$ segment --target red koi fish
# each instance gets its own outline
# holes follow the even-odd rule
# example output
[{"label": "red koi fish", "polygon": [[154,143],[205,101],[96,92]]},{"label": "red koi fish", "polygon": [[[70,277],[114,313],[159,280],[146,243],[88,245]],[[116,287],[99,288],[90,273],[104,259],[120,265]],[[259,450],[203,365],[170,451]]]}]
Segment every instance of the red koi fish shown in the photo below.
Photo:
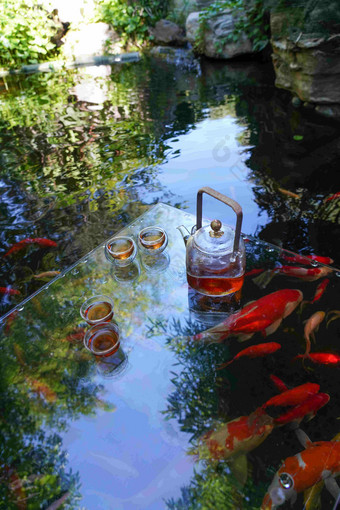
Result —
[{"label": "red koi fish", "polygon": [[[308,356],[308,359],[315,363],[322,364],[335,365],[339,365],[340,363],[340,355],[339,355],[335,353],[318,352],[314,353],[310,353]],[[306,355],[299,355],[294,358],[294,359],[298,359],[302,358],[305,359]]]},{"label": "red koi fish", "polygon": [[340,192],[338,192],[336,193],[325,199],[324,198],[324,203],[326,203],[335,199],[340,198]]},{"label": "red koi fish", "polygon": [[13,296],[14,295],[19,295],[21,294],[19,290],[14,289],[10,287],[0,287],[0,294],[9,295]]},{"label": "red koi fish", "polygon": [[268,343],[263,343],[249,347],[241,351],[231,360],[221,365],[218,369],[222,369],[229,365],[234,361],[242,357],[246,357],[253,358],[262,357],[275,352],[282,347],[280,344],[275,342],[266,342]]},{"label": "red koi fish", "polygon": [[271,376],[270,374],[270,378],[280,393],[281,393],[288,390],[289,389],[285,383],[278,377],[272,374]]},{"label": "red koi fish", "polygon": [[330,281],[328,278],[325,278],[317,287],[313,298],[310,302],[310,304],[312,304],[319,300],[321,298],[325,291]]},{"label": "red koi fish", "polygon": [[213,327],[194,336],[193,340],[206,340],[212,342],[220,342],[229,336],[234,335],[238,336],[241,341],[249,339],[254,333],[261,332],[265,337],[277,330],[283,319],[290,315],[300,303],[302,301],[303,295],[301,291],[296,289],[283,289],[267,295],[253,302],[249,303],[239,311],[231,315],[221,323]]},{"label": "red koi fish", "polygon": [[295,406],[300,404],[306,400],[310,396],[319,392],[320,386],[315,383],[306,383],[285,391],[271,398],[264,404],[263,403],[262,409],[265,409],[270,406]]},{"label": "red koi fish", "polygon": [[314,417],[319,409],[329,402],[330,398],[329,394],[323,393],[317,393],[308,397],[305,401],[298,405],[294,407],[274,420],[275,425],[283,425],[292,422],[300,422],[306,415],[310,419]]},{"label": "red koi fish", "polygon": [[266,414],[260,409],[248,416],[242,416],[219,426],[216,430],[209,431],[201,439],[201,445],[199,448],[200,458],[219,459],[227,459],[231,457],[246,453],[254,449],[261,444],[272,431],[274,427],[272,418]]},{"label": "red koi fish", "polygon": [[325,312],[322,311],[318,311],[313,314],[306,322],[304,329],[304,335],[306,342],[306,348],[305,352],[304,357],[308,357],[311,349],[311,346],[310,337],[312,337],[315,343],[315,335],[314,333],[318,328],[320,324],[323,320],[325,316]]},{"label": "red koi fish", "polygon": [[289,262],[295,263],[308,264],[308,260],[305,259],[310,259],[311,261],[315,261],[326,265],[331,264],[335,261],[329,257],[314,255],[299,255],[299,254],[292,256],[288,256],[283,253],[282,256],[283,259]]},{"label": "red koi fish", "polygon": [[5,335],[7,335],[9,334],[13,323],[16,317],[19,313],[18,310],[15,310],[9,314],[6,321],[4,331]]},{"label": "red koi fish", "polygon": [[43,238],[26,238],[16,243],[5,253],[4,257],[6,257],[21,250],[26,246],[30,244],[36,244],[40,246],[41,247],[56,247],[57,243],[56,242],[49,239]]},{"label": "red koi fish", "polygon": [[275,269],[277,273],[302,279],[305,281],[314,281],[319,279],[334,271],[330,268],[326,267],[318,268],[320,267],[309,268],[305,268],[297,266],[282,266]]},{"label": "red koi fish", "polygon": [[263,272],[265,270],[261,268],[255,268],[249,271],[244,274],[245,277],[255,275],[257,275]]},{"label": "red koi fish", "polygon": [[321,481],[329,479],[340,471],[340,442],[336,441],[322,441],[314,443],[308,443],[306,449],[296,455],[285,460],[276,474],[266,494],[262,503],[261,510],[271,510],[284,503],[290,500],[293,504],[298,494],[306,490]]},{"label": "red koi fish", "polygon": [[8,484],[9,489],[17,509],[20,510],[26,510],[27,506],[27,497],[23,482],[20,478],[17,472],[14,468],[5,465],[3,469],[4,474],[0,477],[3,479],[5,478]]}]

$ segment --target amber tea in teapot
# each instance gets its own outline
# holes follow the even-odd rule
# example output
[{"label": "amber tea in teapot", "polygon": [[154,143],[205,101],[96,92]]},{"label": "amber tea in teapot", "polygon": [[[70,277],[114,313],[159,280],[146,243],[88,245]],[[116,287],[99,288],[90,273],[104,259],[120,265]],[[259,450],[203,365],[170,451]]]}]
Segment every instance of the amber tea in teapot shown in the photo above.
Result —
[{"label": "amber tea in teapot", "polygon": [[[240,291],[243,285],[245,268],[245,246],[241,236],[242,210],[240,204],[210,188],[206,187],[199,190],[197,198],[197,223],[190,236],[182,234],[186,243],[186,268],[188,285],[200,293],[209,296],[226,296]],[[230,206],[237,215],[236,229],[222,223],[218,220],[214,220],[207,226],[202,227],[202,193],[206,193]]]}]

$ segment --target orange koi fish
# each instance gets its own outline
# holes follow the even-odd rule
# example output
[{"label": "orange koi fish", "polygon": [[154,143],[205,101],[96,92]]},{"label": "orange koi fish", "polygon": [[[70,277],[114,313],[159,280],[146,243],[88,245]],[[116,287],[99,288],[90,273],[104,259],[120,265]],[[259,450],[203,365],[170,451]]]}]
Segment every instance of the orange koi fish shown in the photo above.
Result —
[{"label": "orange koi fish", "polygon": [[315,261],[326,265],[331,264],[335,261],[329,257],[314,255],[301,255],[297,254],[293,256],[288,256],[283,253],[282,256],[283,259],[289,262],[305,264],[305,265],[309,263],[309,261],[305,259],[310,259],[311,261]]},{"label": "orange koi fish", "polygon": [[65,340],[72,343],[76,343],[82,341],[84,338],[85,333],[85,329],[81,327],[74,330],[74,331],[70,333],[66,336]]},{"label": "orange koi fish", "polygon": [[320,385],[315,383],[306,383],[285,391],[269,399],[266,403],[262,405],[262,409],[265,409],[270,406],[295,406],[303,402],[310,396],[318,392],[320,388]]},{"label": "orange koi fish", "polygon": [[[337,353],[316,352],[317,353],[312,353],[308,354],[308,359],[315,363],[321,364],[338,365],[340,364],[340,355],[336,354]],[[305,359],[305,355],[298,355],[293,359],[297,359],[301,358]]]},{"label": "orange koi fish", "polygon": [[21,294],[19,290],[14,289],[8,286],[9,287],[0,287],[0,294],[9,295],[13,296],[14,295],[19,295]]},{"label": "orange koi fish", "polygon": [[336,441],[322,441],[314,443],[308,443],[306,449],[294,456],[289,457],[285,460],[276,474],[265,496],[261,506],[261,510],[270,510],[290,500],[293,504],[296,499],[297,494],[304,491],[323,480],[327,483],[333,476],[340,472],[340,442]]},{"label": "orange koi fish", "polygon": [[272,418],[266,414],[260,409],[248,416],[242,416],[219,426],[216,430],[209,431],[201,439],[202,445],[199,449],[200,457],[218,460],[219,459],[227,459],[231,457],[246,453],[254,449],[261,444],[272,431],[274,427]]},{"label": "orange koi fish", "polygon": [[305,352],[304,357],[308,357],[310,352],[311,346],[310,337],[312,337],[315,343],[315,335],[314,333],[318,328],[320,324],[323,320],[325,316],[325,312],[321,311],[318,311],[313,314],[306,322],[304,329],[304,335],[306,342],[306,348]]},{"label": "orange koi fish", "polygon": [[338,192],[325,199],[324,200],[325,204],[326,203],[335,199],[340,198],[340,192]]},{"label": "orange koi fish", "polygon": [[46,400],[47,402],[52,403],[56,401],[57,399],[57,395],[47,384],[35,379],[33,379],[30,377],[26,376],[26,380],[28,384],[32,391],[34,391],[39,397],[43,396]]},{"label": "orange koi fish", "polygon": [[331,268],[325,267],[320,268],[318,267],[309,268],[305,268],[297,266],[282,266],[275,269],[277,273],[302,279],[305,281],[314,281],[320,279],[328,274],[333,271]]},{"label": "orange koi fish", "polygon": [[57,243],[49,239],[43,238],[26,238],[16,243],[5,253],[4,257],[6,257],[21,250],[26,246],[30,244],[36,244],[42,247],[56,247]]},{"label": "orange koi fish", "polygon": [[60,274],[60,271],[46,271],[38,274],[32,276],[37,279],[49,277],[54,277]]},{"label": "orange koi fish", "polygon": [[241,351],[231,360],[221,365],[218,369],[222,369],[229,365],[234,361],[242,357],[246,357],[253,358],[262,357],[275,352],[282,347],[280,344],[275,342],[266,342],[268,343],[263,343],[249,347]]},{"label": "orange koi fish", "polygon": [[285,383],[278,377],[272,374],[269,376],[272,381],[276,387],[281,393],[288,390],[289,389]]},{"label": "orange koi fish", "polygon": [[194,336],[193,340],[203,340],[220,342],[229,336],[234,335],[238,336],[241,341],[249,339],[254,333],[261,332],[265,337],[278,329],[283,319],[290,315],[302,300],[303,296],[302,291],[295,289],[282,289],[267,295],[253,302],[249,303],[239,311],[231,315],[221,323],[213,327]]},{"label": "orange koi fish", "polygon": [[283,425],[294,421],[299,423],[306,415],[310,419],[314,417],[319,409],[329,402],[330,398],[329,394],[323,393],[316,393],[309,396],[305,401],[298,405],[294,407],[274,420],[275,425]]}]

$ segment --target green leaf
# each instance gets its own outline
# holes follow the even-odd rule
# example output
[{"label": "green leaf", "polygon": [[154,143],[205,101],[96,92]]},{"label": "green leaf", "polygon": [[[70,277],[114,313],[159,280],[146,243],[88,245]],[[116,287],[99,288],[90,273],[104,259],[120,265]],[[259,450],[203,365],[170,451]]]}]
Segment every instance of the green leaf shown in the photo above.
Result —
[{"label": "green leaf", "polygon": [[303,138],[303,135],[294,135],[293,138],[294,140],[299,141],[303,140],[304,136]]}]

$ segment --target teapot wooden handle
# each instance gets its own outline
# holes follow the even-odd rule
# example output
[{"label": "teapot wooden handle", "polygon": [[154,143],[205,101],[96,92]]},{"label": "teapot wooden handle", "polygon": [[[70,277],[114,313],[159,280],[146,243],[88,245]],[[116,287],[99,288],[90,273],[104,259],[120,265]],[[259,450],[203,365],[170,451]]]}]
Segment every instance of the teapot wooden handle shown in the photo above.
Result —
[{"label": "teapot wooden handle", "polygon": [[234,243],[233,250],[235,254],[238,250],[239,246],[239,241],[241,232],[241,228],[243,216],[242,208],[236,201],[216,191],[209,187],[203,187],[198,191],[197,196],[197,206],[196,225],[199,230],[202,226],[202,215],[203,193],[207,194],[231,207],[236,215],[236,223]]}]

